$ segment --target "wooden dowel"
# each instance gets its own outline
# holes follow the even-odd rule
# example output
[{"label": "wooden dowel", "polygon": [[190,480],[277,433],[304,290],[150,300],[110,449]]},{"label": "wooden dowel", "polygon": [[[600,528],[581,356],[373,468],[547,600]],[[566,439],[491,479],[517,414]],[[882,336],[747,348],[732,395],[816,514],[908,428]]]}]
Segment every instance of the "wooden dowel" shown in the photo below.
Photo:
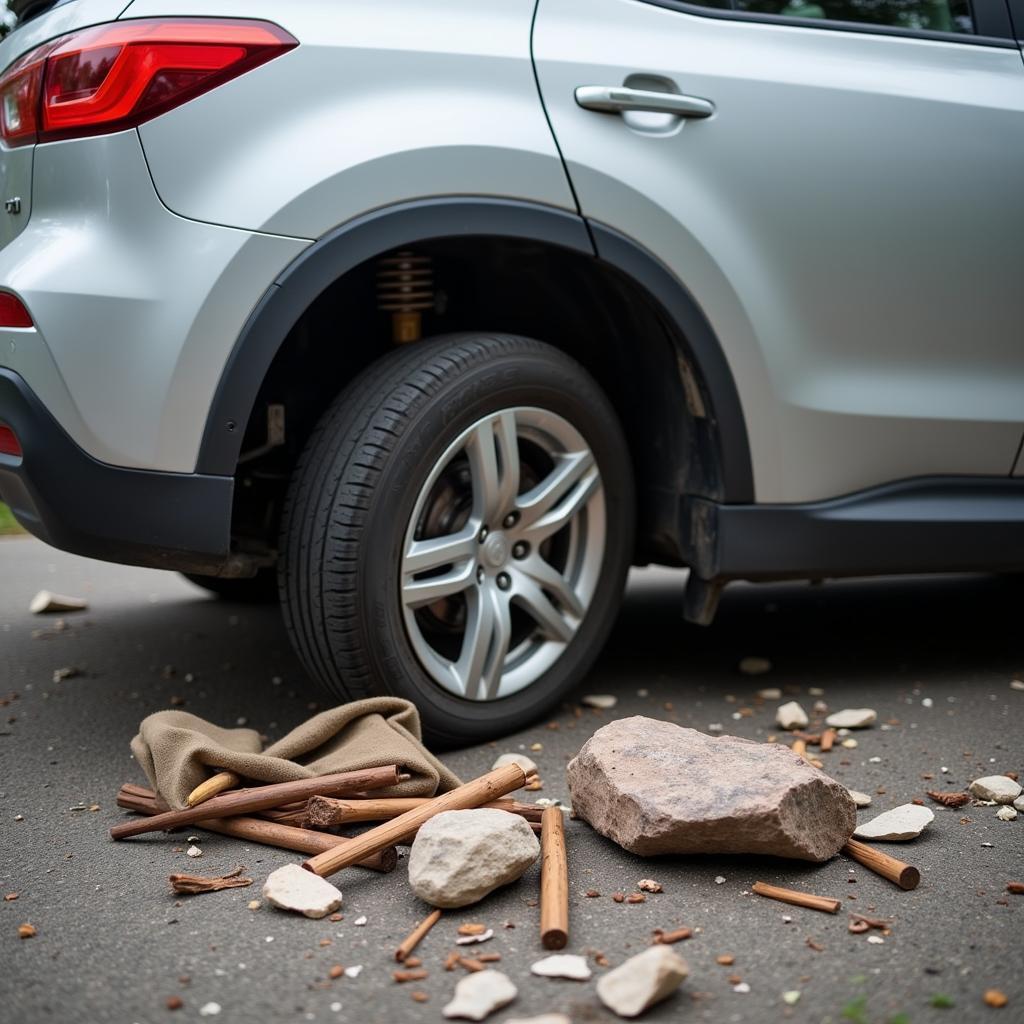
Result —
[{"label": "wooden dowel", "polygon": [[443,811],[474,808],[503,796],[523,786],[527,776],[519,765],[509,764],[493,770],[479,778],[432,799],[428,802],[372,829],[354,839],[342,849],[332,850],[307,860],[302,866],[322,877],[326,877],[385,847],[394,845],[411,835],[430,818]]},{"label": "wooden dowel", "polygon": [[[354,800],[317,796],[310,798],[306,805],[304,823],[306,828],[325,828],[353,822],[389,820],[425,804],[432,798],[387,798]],[[500,809],[523,817],[530,822],[540,822],[543,808],[538,806],[513,800],[496,800],[480,806],[485,808]]]},{"label": "wooden dowel", "polygon": [[227,793],[213,798],[198,806],[159,814],[148,819],[120,824],[110,830],[111,838],[120,839],[191,823],[207,817],[228,817],[261,810],[315,795],[343,795],[357,790],[379,788],[397,784],[401,780],[397,765],[382,767],[249,788]]},{"label": "wooden dowel", "polygon": [[843,848],[842,852],[864,866],[892,882],[905,890],[914,890],[920,882],[920,873],[918,869],[889,855],[884,853],[869,845],[851,838]]},{"label": "wooden dowel", "polygon": [[399,962],[403,962],[441,917],[441,910],[434,911],[419,923],[395,951],[395,959]]},{"label": "wooden dowel", "polygon": [[791,904],[830,913],[836,913],[841,905],[841,900],[817,896],[810,894],[775,886],[758,881],[752,887],[752,891],[759,895]]},{"label": "wooden dowel", "polygon": [[540,933],[542,945],[547,949],[563,949],[568,941],[569,917],[568,894],[568,873],[563,814],[560,808],[553,806],[544,809],[542,817],[541,846],[540,913]]},{"label": "wooden dowel", "polygon": [[832,748],[836,738],[837,738],[837,734],[835,730],[831,728],[827,728],[822,734],[820,744],[820,750],[823,752],[829,752]]},{"label": "wooden dowel", "polygon": [[[227,819],[203,819],[193,823],[200,829],[306,854],[318,854],[352,841],[346,837],[333,836],[244,816]],[[133,791],[127,792],[123,786],[117,797],[117,805],[149,816],[157,813],[158,800],[153,792],[139,787],[133,787]],[[358,866],[385,873],[392,871],[397,865],[397,850],[392,846],[358,862]]]},{"label": "wooden dowel", "polygon": [[202,783],[191,792],[185,800],[189,807],[195,806],[227,790],[238,787],[241,781],[239,776],[231,771],[220,771]]},{"label": "wooden dowel", "polygon": [[793,752],[806,759],[807,744],[803,739],[795,739],[791,745],[791,749]]}]

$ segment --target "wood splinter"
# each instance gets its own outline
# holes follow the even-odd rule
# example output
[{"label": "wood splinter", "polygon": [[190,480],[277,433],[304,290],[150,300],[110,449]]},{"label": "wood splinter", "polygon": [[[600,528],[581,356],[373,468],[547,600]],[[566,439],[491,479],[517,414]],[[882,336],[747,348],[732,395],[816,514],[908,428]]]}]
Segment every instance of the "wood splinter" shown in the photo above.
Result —
[{"label": "wood splinter", "polygon": [[213,877],[199,876],[180,873],[170,874],[169,880],[172,890],[176,893],[192,895],[237,887],[245,887],[252,884],[252,878],[240,877],[244,868],[240,867],[224,876]]},{"label": "wood splinter", "polygon": [[828,913],[837,913],[841,905],[841,900],[828,898],[775,886],[757,880],[751,888],[754,893],[762,896],[795,905]]},{"label": "wood splinter", "polygon": [[[429,803],[431,798],[388,798],[342,799],[320,796],[310,797],[305,807],[304,827],[318,829],[359,822],[389,820]],[[520,816],[531,822],[540,822],[543,809],[536,805],[503,799],[490,802],[480,806],[487,808],[503,810]]]},{"label": "wood splinter", "polygon": [[563,813],[556,805],[543,809],[541,831],[540,929],[542,945],[547,949],[563,949],[567,944],[569,931],[568,874]]},{"label": "wood splinter", "polygon": [[219,772],[203,782],[188,795],[186,802],[189,807],[195,806],[227,790],[237,788],[241,782],[239,775],[231,771],[224,770]]},{"label": "wood splinter", "polygon": [[876,849],[869,845],[851,838],[841,851],[862,865],[897,885],[904,890],[914,890],[920,882],[920,873],[918,869]]},{"label": "wood splinter", "polygon": [[437,909],[427,916],[423,921],[419,923],[395,951],[395,960],[403,963],[409,955],[437,922],[441,916],[441,910]]}]

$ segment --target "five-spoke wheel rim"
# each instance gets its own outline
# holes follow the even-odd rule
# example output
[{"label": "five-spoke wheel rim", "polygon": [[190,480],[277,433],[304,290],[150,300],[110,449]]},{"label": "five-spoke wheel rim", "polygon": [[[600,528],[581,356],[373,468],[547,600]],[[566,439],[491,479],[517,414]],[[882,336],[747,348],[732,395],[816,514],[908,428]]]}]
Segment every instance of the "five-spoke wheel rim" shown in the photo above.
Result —
[{"label": "five-spoke wheel rim", "polygon": [[604,495],[596,460],[579,431],[562,416],[536,407],[515,407],[484,416],[462,432],[438,460],[420,490],[404,537],[399,594],[408,638],[419,663],[436,684],[458,697],[482,702],[507,697],[533,684],[562,656],[581,625],[598,584],[605,550],[606,522]]}]

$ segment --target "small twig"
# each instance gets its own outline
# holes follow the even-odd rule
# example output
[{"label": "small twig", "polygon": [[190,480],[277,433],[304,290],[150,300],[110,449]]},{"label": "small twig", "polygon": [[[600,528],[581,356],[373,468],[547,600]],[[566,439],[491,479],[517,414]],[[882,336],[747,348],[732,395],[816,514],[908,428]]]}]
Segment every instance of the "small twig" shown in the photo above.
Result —
[{"label": "small twig", "polygon": [[208,877],[177,873],[169,875],[169,882],[174,892],[191,895],[238,887],[245,887],[252,884],[252,879],[239,877],[243,869],[241,866],[224,876]]},{"label": "small twig", "polygon": [[403,962],[441,917],[441,910],[435,910],[419,923],[395,951],[395,959],[399,962]]},{"label": "small twig", "polygon": [[841,900],[828,898],[775,886],[757,880],[752,887],[752,891],[759,895],[791,904],[830,913],[836,913],[841,905]]}]

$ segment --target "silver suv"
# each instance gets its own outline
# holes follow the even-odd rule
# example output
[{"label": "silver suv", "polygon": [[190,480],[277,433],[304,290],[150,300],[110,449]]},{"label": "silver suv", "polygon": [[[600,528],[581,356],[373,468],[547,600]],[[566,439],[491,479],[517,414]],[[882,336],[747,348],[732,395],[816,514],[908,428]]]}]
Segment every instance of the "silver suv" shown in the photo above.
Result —
[{"label": "silver suv", "polygon": [[688,619],[708,623],[726,581],[895,573],[1024,570],[1024,192],[1024,0],[290,0],[58,0],[13,0],[21,22],[0,46],[0,181],[0,492],[25,527],[56,546],[99,558],[184,571],[207,589],[238,599],[281,598],[288,630],[309,673],[343,699],[381,691],[414,699],[434,740],[458,742],[521,726],[554,704],[592,665],[613,622],[630,564],[690,567],[683,605]]}]

